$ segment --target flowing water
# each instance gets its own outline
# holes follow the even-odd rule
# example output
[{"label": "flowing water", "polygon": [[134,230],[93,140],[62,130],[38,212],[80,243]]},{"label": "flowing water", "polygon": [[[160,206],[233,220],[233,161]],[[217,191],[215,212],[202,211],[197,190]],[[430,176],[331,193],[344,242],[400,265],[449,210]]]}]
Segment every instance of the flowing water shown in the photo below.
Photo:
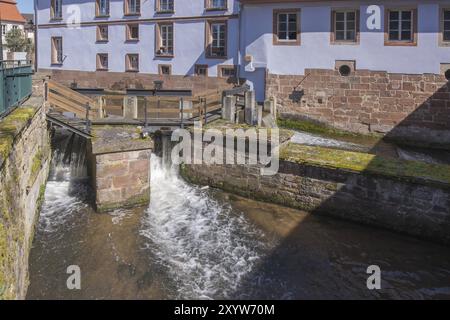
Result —
[{"label": "flowing water", "polygon": [[[153,155],[151,163],[151,202],[149,207],[115,211],[108,214],[96,214],[90,206],[92,191],[85,176],[84,156],[77,151],[67,151],[71,144],[66,138],[56,151],[30,258],[30,284],[27,298],[32,299],[234,299],[364,298],[450,298],[450,251],[445,247],[380,230],[319,216],[313,216],[301,211],[245,199],[218,190],[190,185],[178,176],[177,170]],[[367,290],[367,267],[374,264],[380,266],[382,273],[382,290]],[[81,290],[69,290],[66,285],[67,269],[71,265],[78,265],[81,271]]]}]

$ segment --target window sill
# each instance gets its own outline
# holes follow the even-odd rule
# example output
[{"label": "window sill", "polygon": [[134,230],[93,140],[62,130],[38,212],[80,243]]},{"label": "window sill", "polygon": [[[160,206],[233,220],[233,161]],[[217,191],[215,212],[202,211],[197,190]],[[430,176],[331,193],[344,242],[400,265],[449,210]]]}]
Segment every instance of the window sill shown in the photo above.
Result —
[{"label": "window sill", "polygon": [[155,57],[160,58],[174,58],[174,54],[161,54],[155,53]]},{"label": "window sill", "polygon": [[97,40],[96,43],[101,44],[107,43],[110,41],[106,40]]},{"label": "window sill", "polygon": [[359,42],[357,41],[331,41],[330,44],[333,45],[359,45]]},{"label": "window sill", "polygon": [[61,63],[57,62],[52,62],[51,65],[52,66],[58,67],[63,66],[63,65],[62,61]]},{"label": "window sill", "polygon": [[126,38],[125,43],[135,43],[139,42],[139,39],[127,39]]},{"label": "window sill", "polygon": [[224,60],[226,60],[229,58],[226,56],[218,56],[206,55],[205,58],[208,59]]},{"label": "window sill", "polygon": [[141,15],[141,13],[127,13],[123,15],[126,17],[140,17]]},{"label": "window sill", "polygon": [[173,14],[176,12],[173,10],[163,10],[159,11],[156,11],[156,14]]},{"label": "window sill", "polygon": [[110,18],[110,15],[96,15],[95,18]]},{"label": "window sill", "polygon": [[96,71],[100,71],[104,72],[108,71],[108,68],[97,68]]},{"label": "window sill", "polygon": [[125,71],[127,72],[134,73],[138,73],[139,71],[140,70],[130,69]]},{"label": "window sill", "polygon": [[385,41],[384,45],[387,46],[417,46],[417,42],[413,42],[399,41]]},{"label": "window sill", "polygon": [[206,13],[207,12],[214,11],[226,11],[229,9],[226,7],[222,8],[205,8]]},{"label": "window sill", "polygon": [[278,40],[273,43],[274,46],[300,46],[300,41],[280,41]]},{"label": "window sill", "polygon": [[61,18],[52,18],[51,17],[50,22],[59,22],[63,21],[63,20],[62,16]]}]

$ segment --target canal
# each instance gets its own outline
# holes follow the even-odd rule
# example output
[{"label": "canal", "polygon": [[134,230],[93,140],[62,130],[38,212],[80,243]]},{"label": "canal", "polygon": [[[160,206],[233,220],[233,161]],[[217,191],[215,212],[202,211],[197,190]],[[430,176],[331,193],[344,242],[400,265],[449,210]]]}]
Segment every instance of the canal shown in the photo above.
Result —
[{"label": "canal", "polygon": [[[30,257],[30,282],[27,299],[314,299],[381,299],[427,299],[450,298],[450,251],[446,247],[386,231],[337,220],[275,205],[245,199],[211,188],[191,185],[179,178],[177,170],[153,154],[151,164],[151,202],[148,207],[114,211],[108,214],[96,214],[91,206],[92,195],[86,175],[85,160],[81,153],[68,147],[70,138],[58,142],[60,147],[56,148],[50,175]],[[69,290],[66,285],[67,268],[72,265],[80,266],[81,273],[81,290]],[[366,285],[369,265],[378,265],[381,270],[381,290],[369,290]]]}]

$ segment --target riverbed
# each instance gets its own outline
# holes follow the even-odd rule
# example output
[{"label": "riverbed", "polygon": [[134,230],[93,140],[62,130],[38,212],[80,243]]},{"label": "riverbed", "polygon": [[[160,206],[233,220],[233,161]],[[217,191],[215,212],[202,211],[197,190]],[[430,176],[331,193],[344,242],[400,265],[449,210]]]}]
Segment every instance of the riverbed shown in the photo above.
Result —
[{"label": "riverbed", "polygon": [[[30,282],[27,299],[315,299],[427,299],[450,298],[450,250],[446,247],[378,229],[333,219],[275,205],[244,199],[212,188],[190,185],[179,177],[176,168],[163,164],[160,158],[152,156],[151,204],[147,207],[115,211],[108,214],[96,214],[90,205],[92,192],[85,177],[72,176],[70,166],[59,163],[53,165],[30,256]],[[81,273],[81,290],[67,289],[67,268],[72,265],[80,266]],[[381,290],[367,289],[367,269],[372,264],[381,268]]]}]

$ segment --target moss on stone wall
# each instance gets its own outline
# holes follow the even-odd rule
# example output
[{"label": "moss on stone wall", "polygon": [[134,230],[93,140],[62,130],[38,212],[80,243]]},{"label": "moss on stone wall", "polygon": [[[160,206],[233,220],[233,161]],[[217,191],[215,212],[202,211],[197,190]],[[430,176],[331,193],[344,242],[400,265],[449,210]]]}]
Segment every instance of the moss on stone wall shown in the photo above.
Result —
[{"label": "moss on stone wall", "polygon": [[22,107],[24,108],[18,108],[6,117],[0,121],[0,165],[10,152],[14,139],[14,138],[23,128],[29,120],[33,117],[37,110],[38,109],[32,108]]},{"label": "moss on stone wall", "polygon": [[450,187],[450,166],[429,164],[423,162],[391,159],[387,159],[371,154],[347,151],[289,143],[281,148],[280,153],[280,159],[291,162],[308,164],[321,167],[325,167],[350,171],[359,173],[374,174],[426,184],[432,184],[436,183]]},{"label": "moss on stone wall", "polygon": [[382,138],[382,134],[360,134],[338,129],[333,127],[310,120],[290,119],[278,118],[277,123],[280,128],[284,128],[306,132],[328,138],[336,139],[340,139],[357,143],[368,144],[373,144],[377,142]]}]

